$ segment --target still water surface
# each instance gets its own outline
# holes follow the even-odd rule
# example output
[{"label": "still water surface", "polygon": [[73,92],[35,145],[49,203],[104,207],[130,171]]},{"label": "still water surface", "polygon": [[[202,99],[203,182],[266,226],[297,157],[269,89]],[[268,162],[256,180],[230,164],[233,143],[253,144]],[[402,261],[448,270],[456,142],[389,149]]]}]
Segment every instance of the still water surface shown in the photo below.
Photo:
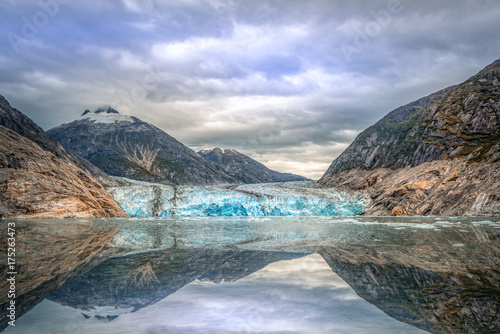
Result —
[{"label": "still water surface", "polygon": [[[463,218],[285,217],[259,218],[166,218],[16,221],[16,327],[7,326],[8,287],[4,276],[7,271],[5,248],[1,249],[2,276],[0,300],[4,333],[318,333],[496,333],[500,327],[500,276],[500,218]],[[1,220],[0,224],[4,230],[10,220]]]}]

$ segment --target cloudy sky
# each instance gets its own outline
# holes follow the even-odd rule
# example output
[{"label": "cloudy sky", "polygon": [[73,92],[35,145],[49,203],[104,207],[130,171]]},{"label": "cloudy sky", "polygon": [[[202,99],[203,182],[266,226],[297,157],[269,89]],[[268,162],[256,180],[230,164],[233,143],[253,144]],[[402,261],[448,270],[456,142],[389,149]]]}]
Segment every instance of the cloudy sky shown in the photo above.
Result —
[{"label": "cloudy sky", "polygon": [[279,171],[292,172],[315,178],[320,177],[334,158],[363,130],[393,109],[440,89],[465,80],[496,59],[500,58],[500,2],[496,0],[368,0],[363,1],[317,0],[143,0],[102,1],[50,0],[2,0],[0,4],[0,93],[46,130],[77,117],[85,110],[107,105],[156,125],[192,148],[226,147],[236,149]]}]

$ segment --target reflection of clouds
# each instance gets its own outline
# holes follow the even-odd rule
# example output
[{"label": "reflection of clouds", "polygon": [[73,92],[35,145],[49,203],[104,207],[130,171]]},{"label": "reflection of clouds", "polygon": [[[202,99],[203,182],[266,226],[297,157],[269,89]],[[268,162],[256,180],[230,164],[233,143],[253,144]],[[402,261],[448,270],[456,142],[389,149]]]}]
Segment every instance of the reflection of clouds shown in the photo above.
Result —
[{"label": "reflection of clouds", "polygon": [[[232,283],[216,284],[208,282],[195,281],[160,302],[134,313],[124,314],[112,321],[83,318],[77,311],[48,301],[44,301],[19,320],[17,328],[33,334],[55,332],[67,322],[75,323],[85,333],[137,333],[152,334],[169,333],[307,333],[364,333],[368,334],[415,333],[425,333],[420,330],[392,319],[375,307],[358,297],[352,289],[337,275],[332,272],[324,260],[318,255],[311,255],[298,259],[274,263],[251,275]],[[9,329],[4,333],[16,333]]]}]

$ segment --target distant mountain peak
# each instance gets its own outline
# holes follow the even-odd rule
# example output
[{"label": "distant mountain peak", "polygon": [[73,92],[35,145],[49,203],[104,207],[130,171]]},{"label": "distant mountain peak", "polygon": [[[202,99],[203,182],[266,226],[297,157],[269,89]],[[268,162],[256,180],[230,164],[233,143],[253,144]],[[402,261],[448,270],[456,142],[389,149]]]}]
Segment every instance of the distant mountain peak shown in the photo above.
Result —
[{"label": "distant mountain peak", "polygon": [[292,181],[304,181],[309,179],[302,176],[286,173],[281,173],[270,169],[261,163],[233,149],[221,148],[217,147],[213,149],[207,149],[198,151],[198,154],[206,159],[215,163],[227,172],[235,176],[240,179],[245,183],[285,182]]},{"label": "distant mountain peak", "polygon": [[203,149],[198,151],[198,153],[203,155],[210,154],[219,154],[217,155],[226,154],[240,154],[240,153],[233,149],[232,149],[216,147],[212,149]]}]

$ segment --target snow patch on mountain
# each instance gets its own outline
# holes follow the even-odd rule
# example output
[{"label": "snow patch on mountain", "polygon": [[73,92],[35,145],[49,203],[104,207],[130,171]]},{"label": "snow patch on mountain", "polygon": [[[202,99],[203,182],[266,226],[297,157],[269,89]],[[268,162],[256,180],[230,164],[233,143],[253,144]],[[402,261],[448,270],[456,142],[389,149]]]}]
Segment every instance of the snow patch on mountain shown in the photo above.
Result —
[{"label": "snow patch on mountain", "polygon": [[105,113],[107,114],[102,113],[98,114],[90,113],[92,114],[86,114],[74,120],[75,121],[80,121],[87,120],[95,123],[110,124],[122,122],[125,122],[132,123],[136,121],[131,117],[132,116],[111,113],[109,114]]}]

